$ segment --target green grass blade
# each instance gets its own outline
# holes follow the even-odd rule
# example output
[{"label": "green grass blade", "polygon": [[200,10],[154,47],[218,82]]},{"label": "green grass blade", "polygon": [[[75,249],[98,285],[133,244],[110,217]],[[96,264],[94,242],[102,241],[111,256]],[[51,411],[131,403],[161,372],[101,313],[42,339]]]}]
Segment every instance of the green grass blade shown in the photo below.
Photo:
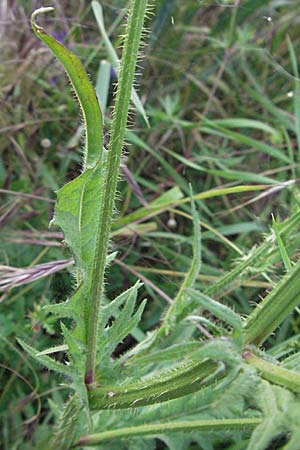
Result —
[{"label": "green grass blade", "polygon": [[161,166],[165,169],[166,173],[170,175],[175,182],[178,188],[183,189],[188,193],[189,191],[189,187],[186,181],[168,162],[160,153],[153,149],[145,142],[134,132],[128,130],[126,133],[126,139],[131,143],[137,147],[137,149],[141,148],[145,150],[154,158],[158,161]]},{"label": "green grass blade", "polygon": [[293,98],[295,121],[295,131],[297,143],[298,151],[298,164],[300,161],[300,105],[299,101],[300,93],[300,87],[299,83],[300,83],[299,77],[298,64],[294,48],[288,35],[287,40],[292,66],[294,77],[294,93]]},{"label": "green grass blade", "polygon": [[276,148],[262,142],[258,140],[237,132],[230,130],[215,123],[211,121],[205,120],[201,128],[201,132],[231,139],[232,140],[246,145],[250,147],[250,148],[254,148],[261,152],[269,155],[284,162],[289,163],[289,159],[284,152]]},{"label": "green grass blade", "polygon": [[271,135],[273,139],[277,141],[281,139],[281,134],[278,130],[271,126],[261,121],[257,120],[250,119],[244,118],[226,118],[224,119],[219,119],[213,120],[210,122],[218,126],[218,125],[224,128],[248,128],[253,129],[260,130]]},{"label": "green grass blade", "polygon": [[199,273],[201,266],[201,237],[199,216],[191,192],[191,200],[193,223],[193,255],[190,267],[180,288],[175,298],[173,303],[169,308],[163,321],[158,333],[158,337],[163,337],[169,334],[180,320],[188,314],[189,307],[188,294],[186,290],[193,287]]},{"label": "green grass blade", "polygon": [[104,60],[103,59],[100,63],[98,71],[95,89],[100,105],[102,111],[104,116],[106,110],[110,84],[111,70],[111,64],[108,62]]},{"label": "green grass blade", "polygon": [[[142,207],[135,211],[121,218],[117,219],[116,225],[126,225],[132,222],[154,216],[170,208],[190,202],[190,197],[181,198],[178,193],[179,189],[176,185],[169,193],[175,193],[175,188],[178,196],[172,195],[168,200],[165,195],[160,197],[165,200],[158,203],[153,202],[146,207]],[[217,188],[213,189],[193,195],[193,200],[202,200],[231,194],[264,190],[268,189],[270,185],[241,185],[227,188]]]},{"label": "green grass blade", "polygon": [[292,269],[292,265],[290,260],[288,254],[281,237],[279,231],[279,227],[273,215],[272,220],[273,229],[276,237],[276,239],[279,249],[283,262],[287,272],[288,272]]}]

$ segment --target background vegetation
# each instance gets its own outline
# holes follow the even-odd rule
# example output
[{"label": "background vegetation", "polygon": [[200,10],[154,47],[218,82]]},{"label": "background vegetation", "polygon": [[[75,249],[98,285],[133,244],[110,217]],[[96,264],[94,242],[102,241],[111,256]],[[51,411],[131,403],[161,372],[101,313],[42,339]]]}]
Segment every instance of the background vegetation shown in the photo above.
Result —
[{"label": "background vegetation", "polygon": [[[133,284],[138,277],[145,283],[139,297],[149,299],[136,335],[127,337],[115,352],[117,357],[157,325],[168,303],[174,296],[189,266],[192,253],[192,226],[189,204],[180,204],[179,198],[189,196],[189,182],[196,195],[201,194],[196,203],[201,215],[202,231],[202,269],[196,286],[201,292],[212,286],[256,245],[270,229],[274,215],[273,229],[298,209],[297,179],[299,175],[300,147],[300,111],[297,61],[300,45],[299,29],[300,9],[298,0],[191,1],[157,0],[148,43],[144,50],[138,92],[149,118],[149,128],[141,115],[132,116],[133,127],[128,134],[119,189],[118,215],[115,221],[113,247],[119,253],[107,276],[107,295],[112,298]],[[54,191],[80,173],[82,127],[78,120],[78,110],[61,67],[30,31],[29,16],[40,2],[20,0],[0,3],[1,92],[0,127],[1,229],[1,267],[0,284],[2,291],[0,311],[1,341],[0,385],[1,442],[4,449],[20,448],[47,432],[67,395],[60,378],[36,365],[16,344],[16,335],[41,349],[61,343],[61,331],[58,323],[41,308],[46,304],[62,301],[72,290],[72,273],[71,256],[61,243],[61,232],[47,227],[53,213]],[[103,61],[110,58],[94,17],[89,1],[70,2],[55,0],[56,16],[47,20],[47,28],[81,59],[102,101],[107,97],[105,131],[109,132],[115,75],[113,68],[103,76]],[[248,314],[266,290],[271,289],[285,271],[289,260],[297,260],[299,252],[297,223],[282,245],[288,256],[277,250],[270,251],[242,277],[213,296],[243,315]],[[118,50],[126,1],[102,2],[106,28],[114,47]],[[268,349],[299,333],[299,310],[295,312],[265,344]],[[147,204],[163,195],[164,207],[156,213],[148,213]],[[226,188],[242,185],[245,191],[228,194]],[[209,190],[220,189],[219,195],[210,198]],[[199,333],[209,334],[209,330],[201,324]],[[293,345],[297,349],[300,343],[294,338]],[[281,448],[278,442],[270,448]],[[229,443],[225,448],[238,448]],[[157,449],[165,445],[157,441]]]}]

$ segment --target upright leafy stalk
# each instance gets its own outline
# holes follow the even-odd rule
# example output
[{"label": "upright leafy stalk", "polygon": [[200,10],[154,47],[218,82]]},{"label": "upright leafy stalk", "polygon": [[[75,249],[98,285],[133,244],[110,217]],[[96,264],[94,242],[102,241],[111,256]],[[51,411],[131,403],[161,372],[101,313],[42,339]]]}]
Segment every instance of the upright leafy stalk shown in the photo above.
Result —
[{"label": "upright leafy stalk", "polygon": [[[193,202],[194,252],[191,266],[159,332],[140,342],[134,350],[115,360],[111,357],[118,344],[137,327],[145,305],[145,301],[135,310],[139,282],[109,303],[102,303],[105,269],[108,258],[109,238],[123,142],[137,58],[147,4],[147,0],[131,0],[131,4],[119,77],[114,116],[108,152],[102,150],[102,116],[95,92],[78,58],[35,23],[36,15],[54,8],[41,8],[32,14],[32,29],[62,63],[72,83],[83,112],[86,130],[86,147],[83,172],[58,191],[54,222],[63,230],[65,241],[73,252],[79,277],[75,292],[66,302],[48,307],[55,315],[72,319],[75,324],[70,331],[62,322],[61,326],[65,345],[38,351],[22,341],[18,341],[30,355],[47,368],[67,377],[73,383],[69,386],[76,392],[66,403],[53,434],[52,440],[46,444],[47,449],[64,450],[68,448],[94,446],[109,440],[190,432],[250,431],[255,428],[247,449],[263,450],[278,433],[292,436],[286,448],[298,450],[299,446],[299,407],[300,377],[298,373],[286,368],[291,361],[288,357],[281,366],[255,354],[254,347],[263,343],[300,301],[299,285],[300,261],[293,266],[289,263],[288,252],[281,248],[284,261],[289,271],[248,317],[243,326],[241,317],[230,309],[192,288],[198,274],[201,260],[199,219]],[[195,306],[200,306],[231,327],[231,332],[214,324],[213,330],[219,338],[205,343],[196,341],[186,342],[185,332],[161,349],[159,338],[167,337]],[[106,431],[78,438],[86,426],[86,413],[103,410],[145,407],[156,404],[157,408],[141,408],[136,426],[122,428],[119,414],[103,414],[98,428]],[[255,266],[275,244],[272,236],[204,294],[218,293],[251,266]],[[126,217],[123,223],[148,216],[173,204],[185,204],[188,200],[178,191],[162,195],[160,200]],[[280,247],[284,247],[281,241],[299,222],[299,211],[274,231]],[[248,185],[196,194],[193,199],[211,197],[225,193],[250,190]],[[68,361],[62,363],[48,355],[63,350],[67,351]],[[250,403],[262,412],[262,417],[247,417],[254,412],[247,409]],[[207,412],[209,420],[186,420],[190,415],[203,416]],[[101,384],[95,379],[96,365],[100,362]],[[262,151],[278,156],[272,148],[264,146]],[[259,389],[253,398],[251,392],[257,384]],[[296,58],[291,52],[295,74]],[[251,189],[262,189],[264,186],[251,186]],[[178,344],[178,339],[181,335],[184,341]],[[107,423],[114,428],[106,430]],[[87,359],[81,358],[86,350]],[[149,353],[151,344],[155,351]]]},{"label": "upright leafy stalk", "polygon": [[145,13],[147,5],[147,0],[132,0],[129,14],[123,53],[122,58],[117,92],[116,96],[115,109],[108,152],[107,166],[104,183],[102,204],[100,210],[99,224],[96,242],[97,257],[94,261],[90,294],[90,299],[88,311],[89,321],[87,343],[87,353],[86,372],[85,379],[87,384],[92,384],[95,379],[96,351],[97,333],[101,300],[103,293],[104,276],[106,259],[108,248],[111,224],[122,149],[125,134],[127,118],[136,64],[141,37]]}]

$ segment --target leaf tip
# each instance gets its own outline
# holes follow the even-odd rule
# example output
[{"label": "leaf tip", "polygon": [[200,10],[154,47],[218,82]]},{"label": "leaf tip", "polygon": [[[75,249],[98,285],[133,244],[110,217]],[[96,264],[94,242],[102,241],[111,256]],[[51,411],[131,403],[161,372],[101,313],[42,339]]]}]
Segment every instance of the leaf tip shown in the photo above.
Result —
[{"label": "leaf tip", "polygon": [[37,33],[44,32],[44,31],[43,27],[39,26],[36,22],[36,18],[38,15],[54,11],[54,7],[50,7],[50,6],[48,7],[42,7],[37,9],[32,13],[30,23],[31,21],[31,26],[34,32]]}]

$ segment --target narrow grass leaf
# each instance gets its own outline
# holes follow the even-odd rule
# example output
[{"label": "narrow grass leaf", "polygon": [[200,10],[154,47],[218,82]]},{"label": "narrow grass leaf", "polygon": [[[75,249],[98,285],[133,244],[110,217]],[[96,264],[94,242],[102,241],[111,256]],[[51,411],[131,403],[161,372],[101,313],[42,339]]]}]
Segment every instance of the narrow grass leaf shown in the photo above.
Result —
[{"label": "narrow grass leaf", "polygon": [[273,215],[272,218],[272,222],[273,228],[280,253],[285,267],[287,272],[288,272],[292,269],[292,265],[290,260],[288,254],[281,237],[280,235],[278,225]]},{"label": "narrow grass leaf", "polygon": [[261,121],[252,119],[242,118],[227,118],[223,119],[219,119],[213,120],[211,122],[222,127],[231,129],[232,128],[247,128],[259,130],[263,131],[265,133],[271,134],[273,138],[277,141],[281,138],[281,133],[275,128]]},{"label": "narrow grass leaf", "polygon": [[102,60],[99,65],[96,82],[95,89],[100,105],[101,110],[104,116],[107,107],[107,103],[109,91],[111,74],[111,65],[108,61]]},{"label": "narrow grass leaf", "polygon": [[[160,196],[159,205],[155,202],[151,202],[147,207],[143,207],[116,220],[116,225],[126,225],[131,222],[151,217],[160,213],[172,207],[187,203],[190,201],[190,197],[186,197],[182,198],[182,194],[179,188],[176,186],[168,191],[168,200],[167,197],[167,193],[165,193]],[[226,188],[218,188],[192,195],[194,200],[202,200],[226,195],[247,192],[264,190],[270,187],[267,185],[242,185]]]},{"label": "narrow grass leaf", "polygon": [[251,148],[254,148],[260,151],[284,162],[289,163],[289,158],[281,151],[276,148],[257,140],[245,135],[238,133],[215,124],[210,121],[205,121],[203,126],[200,127],[201,132],[222,137],[231,139],[232,140],[246,145]]},{"label": "narrow grass leaf", "polygon": [[158,338],[162,337],[171,333],[171,332],[178,322],[184,318],[190,311],[191,307],[187,293],[187,289],[193,287],[201,268],[201,237],[199,216],[193,198],[191,189],[191,204],[193,223],[193,254],[191,264],[189,269],[172,304],[169,308],[158,332]]},{"label": "narrow grass leaf", "polygon": [[287,36],[287,40],[292,66],[294,77],[294,91],[293,100],[295,120],[295,130],[297,142],[298,152],[298,164],[300,161],[300,106],[299,102],[300,94],[300,87],[299,83],[300,83],[299,77],[298,64],[295,52],[293,45],[289,36]]},{"label": "narrow grass leaf", "polygon": [[68,346],[64,344],[56,346],[54,346],[44,350],[36,354],[37,357],[45,355],[47,355],[60,352],[65,352],[68,350]]}]

